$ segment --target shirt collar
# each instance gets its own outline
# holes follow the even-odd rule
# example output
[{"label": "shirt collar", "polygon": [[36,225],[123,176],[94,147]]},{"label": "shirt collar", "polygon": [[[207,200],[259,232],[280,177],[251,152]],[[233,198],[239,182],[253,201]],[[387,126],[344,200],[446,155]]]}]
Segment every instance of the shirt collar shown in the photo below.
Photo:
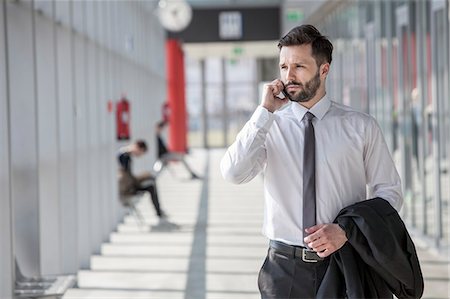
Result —
[{"label": "shirt collar", "polygon": [[309,111],[319,120],[321,120],[324,116],[330,107],[331,105],[331,101],[327,98],[329,97],[325,96],[320,100],[312,107],[309,110],[305,107],[298,103],[294,102],[293,101],[291,106],[293,111],[293,112],[298,119],[302,120],[305,114]]}]

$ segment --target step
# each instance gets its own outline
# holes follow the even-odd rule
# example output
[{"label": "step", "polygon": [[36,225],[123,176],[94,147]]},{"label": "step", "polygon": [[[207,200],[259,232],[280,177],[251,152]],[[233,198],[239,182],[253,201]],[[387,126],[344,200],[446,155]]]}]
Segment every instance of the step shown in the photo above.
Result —
[{"label": "step", "polygon": [[149,244],[132,244],[110,243],[106,243],[101,245],[101,254],[107,256],[152,256],[175,257],[189,257],[191,249],[191,244],[181,245],[156,244],[147,245]]},{"label": "step", "polygon": [[94,271],[107,270],[122,271],[120,270],[139,271],[147,271],[151,272],[155,271],[168,272],[166,271],[181,272],[188,272],[189,259],[185,258],[179,258],[171,257],[169,258],[153,257],[109,256],[91,256],[91,269]]},{"label": "step", "polygon": [[147,243],[160,244],[187,244],[185,245],[191,244],[193,239],[193,235],[188,233],[172,232],[170,234],[164,233],[110,233],[110,239],[111,243],[139,243],[143,244]]},{"label": "step", "polygon": [[137,272],[125,271],[93,271],[83,270],[78,272],[78,288],[96,288],[119,289],[131,289],[144,290],[165,291],[170,290],[183,292],[186,286],[186,279],[187,275],[176,272],[149,272],[141,271]]},{"label": "step", "polygon": [[78,299],[82,298],[97,299],[158,299],[164,298],[165,299],[184,299],[184,291],[145,291],[123,290],[96,289],[69,289],[64,295],[63,299]]}]

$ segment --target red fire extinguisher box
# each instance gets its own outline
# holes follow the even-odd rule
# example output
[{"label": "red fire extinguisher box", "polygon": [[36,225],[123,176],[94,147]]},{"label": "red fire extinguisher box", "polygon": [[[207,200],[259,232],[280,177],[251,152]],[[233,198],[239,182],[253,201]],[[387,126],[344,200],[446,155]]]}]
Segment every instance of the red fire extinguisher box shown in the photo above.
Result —
[{"label": "red fire extinguisher box", "polygon": [[129,140],[130,138],[130,104],[128,100],[124,97],[123,97],[117,102],[116,107],[116,111],[117,133],[117,139],[120,140]]}]

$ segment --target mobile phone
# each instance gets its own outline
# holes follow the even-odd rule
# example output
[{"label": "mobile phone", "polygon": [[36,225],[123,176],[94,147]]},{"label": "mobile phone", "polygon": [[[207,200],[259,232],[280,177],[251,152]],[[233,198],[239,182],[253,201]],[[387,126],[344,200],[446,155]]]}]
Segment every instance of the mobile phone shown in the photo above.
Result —
[{"label": "mobile phone", "polygon": [[280,99],[284,99],[289,97],[283,89],[278,95],[275,96],[278,97]]},{"label": "mobile phone", "polygon": [[277,95],[275,96],[278,97],[279,99],[283,99],[287,98],[290,99],[290,97],[285,88],[284,83],[281,84],[283,84],[283,88],[281,92]]}]

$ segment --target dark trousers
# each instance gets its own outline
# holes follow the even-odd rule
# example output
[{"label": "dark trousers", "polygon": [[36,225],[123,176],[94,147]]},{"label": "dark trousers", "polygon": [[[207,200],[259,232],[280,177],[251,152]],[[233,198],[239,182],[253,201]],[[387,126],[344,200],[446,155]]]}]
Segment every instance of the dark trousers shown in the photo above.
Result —
[{"label": "dark trousers", "polygon": [[137,191],[145,191],[150,193],[152,202],[158,217],[162,217],[162,213],[159,201],[157,188],[156,185],[156,181],[153,179],[147,179],[147,180],[140,182],[138,186],[137,187]]},{"label": "dark trousers", "polygon": [[161,171],[160,169],[161,172],[162,168],[166,167],[167,165],[170,161],[174,161],[181,162],[185,168],[190,174],[192,176],[197,176],[185,159],[184,155],[180,153],[173,152],[169,152],[160,156],[159,159],[162,163],[162,166]]},{"label": "dark trousers", "polygon": [[270,247],[267,255],[258,277],[258,285],[262,299],[286,299],[309,298],[315,298],[318,289],[328,266],[329,259],[313,263],[305,262],[299,257],[279,251]]}]

